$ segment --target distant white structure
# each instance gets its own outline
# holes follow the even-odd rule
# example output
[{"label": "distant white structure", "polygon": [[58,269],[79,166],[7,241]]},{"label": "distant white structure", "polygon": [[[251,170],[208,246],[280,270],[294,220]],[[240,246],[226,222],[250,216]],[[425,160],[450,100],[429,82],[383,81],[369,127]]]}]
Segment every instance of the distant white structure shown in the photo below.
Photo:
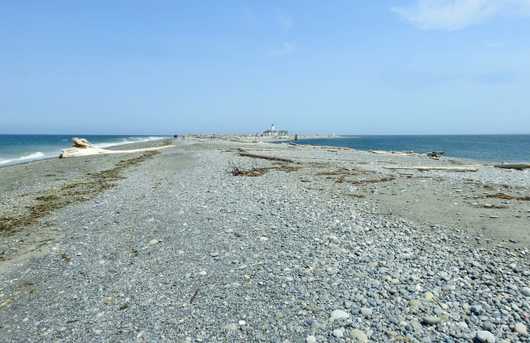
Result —
[{"label": "distant white structure", "polygon": [[263,131],[261,135],[264,136],[271,136],[275,137],[282,136],[286,136],[288,135],[288,131],[286,130],[278,130],[276,129],[274,124],[271,124],[271,125],[270,129]]}]

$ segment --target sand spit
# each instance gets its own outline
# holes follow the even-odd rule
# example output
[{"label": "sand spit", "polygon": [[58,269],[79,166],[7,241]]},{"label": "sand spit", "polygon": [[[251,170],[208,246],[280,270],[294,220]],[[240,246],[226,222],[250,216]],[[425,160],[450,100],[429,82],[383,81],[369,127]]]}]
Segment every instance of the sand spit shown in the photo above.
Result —
[{"label": "sand spit", "polygon": [[[474,162],[443,158],[435,161],[423,156],[404,156],[319,147],[249,142],[232,137],[228,139],[198,137],[176,142],[176,146],[149,157],[108,155],[45,161],[0,169],[0,209],[4,218],[25,214],[35,202],[52,201],[79,194],[83,199],[54,206],[37,218],[21,222],[13,229],[0,231],[0,331],[5,341],[165,341],[200,342],[235,341],[255,342],[448,341],[525,341],[530,309],[530,262],[528,257],[530,212],[530,172],[506,170],[480,164],[477,171],[390,169],[386,167],[449,167],[478,165]],[[96,182],[81,189],[96,190],[85,197],[83,191],[68,193],[69,185],[81,179]],[[108,187],[104,176],[115,168]]]}]

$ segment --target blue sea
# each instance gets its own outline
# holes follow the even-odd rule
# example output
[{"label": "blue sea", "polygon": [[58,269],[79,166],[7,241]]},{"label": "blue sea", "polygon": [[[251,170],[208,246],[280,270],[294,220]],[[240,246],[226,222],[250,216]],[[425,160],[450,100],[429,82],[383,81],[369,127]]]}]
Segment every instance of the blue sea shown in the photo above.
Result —
[{"label": "blue sea", "polygon": [[34,160],[42,159],[59,156],[62,149],[71,147],[73,137],[82,137],[87,139],[94,145],[98,147],[107,147],[115,145],[152,140],[162,138],[161,136],[140,136],[134,135],[130,136],[116,135],[0,135],[0,166],[22,163]]},{"label": "blue sea", "polygon": [[347,147],[359,150],[412,151],[422,153],[436,151],[445,151],[445,156],[493,162],[530,162],[530,135],[383,135],[371,135],[369,136],[343,136],[336,138],[300,139],[295,143],[302,144],[323,145],[328,146]]}]

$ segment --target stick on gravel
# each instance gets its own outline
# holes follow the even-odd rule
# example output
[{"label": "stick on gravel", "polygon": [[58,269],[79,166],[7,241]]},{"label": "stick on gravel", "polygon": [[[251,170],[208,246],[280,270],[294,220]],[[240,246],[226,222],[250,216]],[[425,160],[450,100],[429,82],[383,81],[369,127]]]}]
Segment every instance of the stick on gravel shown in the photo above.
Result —
[{"label": "stick on gravel", "polygon": [[238,154],[243,157],[247,157],[259,159],[263,159],[267,160],[285,162],[290,163],[294,163],[294,161],[289,159],[272,156],[258,155],[242,151]]}]

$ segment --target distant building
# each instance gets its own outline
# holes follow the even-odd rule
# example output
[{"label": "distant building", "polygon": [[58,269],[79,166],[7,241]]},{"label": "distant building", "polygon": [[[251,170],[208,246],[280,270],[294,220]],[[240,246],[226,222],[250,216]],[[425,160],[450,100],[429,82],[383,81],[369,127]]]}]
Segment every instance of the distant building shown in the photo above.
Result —
[{"label": "distant building", "polygon": [[286,136],[288,135],[288,131],[286,130],[277,130],[274,125],[275,124],[272,124],[270,129],[263,131],[261,135],[264,136],[270,136],[275,137],[282,136]]}]

